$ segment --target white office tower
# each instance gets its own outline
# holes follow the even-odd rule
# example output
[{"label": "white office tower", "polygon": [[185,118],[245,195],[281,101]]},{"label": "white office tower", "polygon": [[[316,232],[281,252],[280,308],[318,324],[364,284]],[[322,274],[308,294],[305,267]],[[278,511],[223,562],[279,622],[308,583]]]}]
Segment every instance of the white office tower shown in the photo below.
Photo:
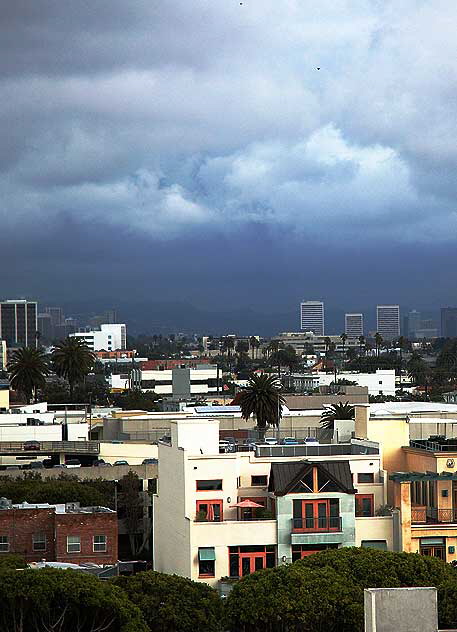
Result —
[{"label": "white office tower", "polygon": [[377,332],[381,335],[384,340],[394,340],[400,336],[400,310],[399,305],[377,305]]},{"label": "white office tower", "polygon": [[356,339],[363,335],[363,313],[345,313],[345,332],[349,339]]},{"label": "white office tower", "polygon": [[320,301],[303,301],[300,305],[300,326],[302,331],[312,331],[316,335],[324,335],[324,303]]}]

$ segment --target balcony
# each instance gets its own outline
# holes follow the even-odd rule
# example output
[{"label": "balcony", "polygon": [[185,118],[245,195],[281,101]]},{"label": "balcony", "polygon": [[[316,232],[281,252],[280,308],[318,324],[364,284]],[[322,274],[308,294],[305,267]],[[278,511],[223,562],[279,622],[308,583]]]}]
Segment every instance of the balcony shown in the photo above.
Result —
[{"label": "balcony", "polygon": [[340,516],[321,516],[323,517],[297,518],[292,518],[292,533],[310,533],[333,532],[342,532],[342,521]]},{"label": "balcony", "polygon": [[440,509],[425,507],[412,507],[411,514],[411,522],[414,524],[457,524],[457,508]]}]

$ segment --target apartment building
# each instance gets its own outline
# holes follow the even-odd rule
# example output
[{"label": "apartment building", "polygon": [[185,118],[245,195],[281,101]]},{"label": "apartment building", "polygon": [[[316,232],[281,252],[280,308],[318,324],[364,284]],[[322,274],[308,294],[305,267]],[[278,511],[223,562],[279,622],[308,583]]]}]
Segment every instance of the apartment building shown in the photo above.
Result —
[{"label": "apartment building", "polygon": [[159,443],[159,493],[154,499],[154,564],[157,571],[175,573],[216,586],[223,577],[238,578],[260,569],[290,562],[323,549],[359,545],[393,549],[392,516],[376,516],[376,510],[385,504],[385,479],[382,467],[382,454],[378,444],[351,440],[347,444],[308,446],[258,446],[255,451],[219,454],[219,419],[175,419],[171,423],[171,443]]},{"label": "apartment building", "polygon": [[54,505],[42,504],[33,505],[26,503],[14,505],[5,498],[0,498],[0,556],[7,554],[20,554],[29,562],[44,560],[58,562],[68,562],[77,564],[90,563],[101,565],[118,563],[118,524],[116,512],[103,507],[79,507],[77,503],[58,504]]},{"label": "apartment building", "polygon": [[358,349],[359,343],[357,339],[350,338],[344,343],[339,335],[323,336],[325,335],[316,335],[310,330],[299,332],[282,332],[278,335],[273,337],[272,340],[277,341],[287,346],[291,346],[299,355],[308,353],[311,348],[314,352],[325,353],[328,349],[328,340],[335,346],[335,351],[339,352],[346,351],[350,348]]}]

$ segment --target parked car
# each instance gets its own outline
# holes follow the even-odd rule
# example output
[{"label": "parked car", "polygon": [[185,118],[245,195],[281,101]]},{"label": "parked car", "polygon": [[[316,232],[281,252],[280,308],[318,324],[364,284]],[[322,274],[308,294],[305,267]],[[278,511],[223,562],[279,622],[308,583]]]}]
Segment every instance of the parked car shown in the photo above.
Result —
[{"label": "parked car", "polygon": [[66,469],[67,467],[67,465],[63,464],[56,464],[52,466],[52,469]]},{"label": "parked car", "polygon": [[298,445],[298,442],[296,438],[292,437],[284,437],[281,443],[284,445]]},{"label": "parked car", "polygon": [[23,444],[23,448],[24,450],[28,450],[39,451],[40,449],[40,444],[38,441],[34,440],[29,440],[31,441],[25,441]]},{"label": "parked car", "polygon": [[30,469],[44,469],[44,465],[42,461],[37,461],[30,463]]},{"label": "parked car", "polygon": [[102,462],[104,463],[99,463],[98,467],[112,467],[112,464],[108,462]]},{"label": "parked car", "polygon": [[278,444],[278,440],[276,438],[272,437],[266,437],[265,440],[265,444],[270,445],[276,445]]},{"label": "parked car", "polygon": [[14,470],[20,470],[20,466],[18,465],[7,465],[6,468],[7,471]]},{"label": "parked car", "polygon": [[158,464],[158,459],[154,458],[147,458],[142,461],[143,466],[144,465],[149,465]]},{"label": "parked car", "polygon": [[129,464],[127,460],[118,460],[114,462],[114,466],[123,466],[127,465],[128,466]]},{"label": "parked car", "polygon": [[319,441],[314,437],[306,437],[304,440],[305,445],[319,445]]},{"label": "parked car", "polygon": [[227,440],[220,440],[219,443],[219,452],[222,453],[230,453],[235,452],[236,448],[236,445]]},{"label": "parked car", "polygon": [[95,467],[97,467],[105,463],[106,462],[102,459],[96,459],[92,462],[92,466]]},{"label": "parked car", "polygon": [[81,461],[80,463],[79,459],[68,459],[65,464],[67,468],[80,468],[81,466]]}]

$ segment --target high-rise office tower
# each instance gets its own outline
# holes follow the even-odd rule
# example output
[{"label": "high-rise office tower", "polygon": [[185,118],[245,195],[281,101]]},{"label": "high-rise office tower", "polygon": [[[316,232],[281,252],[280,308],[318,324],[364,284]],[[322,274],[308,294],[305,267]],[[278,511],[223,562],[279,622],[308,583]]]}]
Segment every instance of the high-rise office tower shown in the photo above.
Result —
[{"label": "high-rise office tower", "polygon": [[441,308],[441,337],[447,337],[452,338],[457,337],[457,308],[453,307],[448,307],[444,308]]},{"label": "high-rise office tower", "polygon": [[403,336],[407,338],[412,338],[413,340],[416,336],[416,331],[422,328],[421,313],[416,310],[411,310],[408,314],[404,316],[403,323]]},{"label": "high-rise office tower", "polygon": [[300,305],[300,326],[302,331],[312,331],[316,335],[324,335],[324,303],[320,301],[302,301]]},{"label": "high-rise office tower", "polygon": [[400,310],[399,305],[377,305],[377,332],[382,336],[384,340],[393,340],[400,336]]},{"label": "high-rise office tower", "polygon": [[45,313],[49,314],[51,318],[51,323],[53,327],[54,327],[58,326],[62,324],[64,319],[63,312],[63,311],[61,307],[46,307],[45,309]]},{"label": "high-rise office tower", "polygon": [[37,314],[37,302],[24,299],[18,300],[8,300],[0,302],[0,339],[4,339],[9,347],[36,346],[36,334],[38,329]]},{"label": "high-rise office tower", "polygon": [[356,339],[363,335],[363,313],[345,313],[345,332],[348,337],[352,339]]}]

